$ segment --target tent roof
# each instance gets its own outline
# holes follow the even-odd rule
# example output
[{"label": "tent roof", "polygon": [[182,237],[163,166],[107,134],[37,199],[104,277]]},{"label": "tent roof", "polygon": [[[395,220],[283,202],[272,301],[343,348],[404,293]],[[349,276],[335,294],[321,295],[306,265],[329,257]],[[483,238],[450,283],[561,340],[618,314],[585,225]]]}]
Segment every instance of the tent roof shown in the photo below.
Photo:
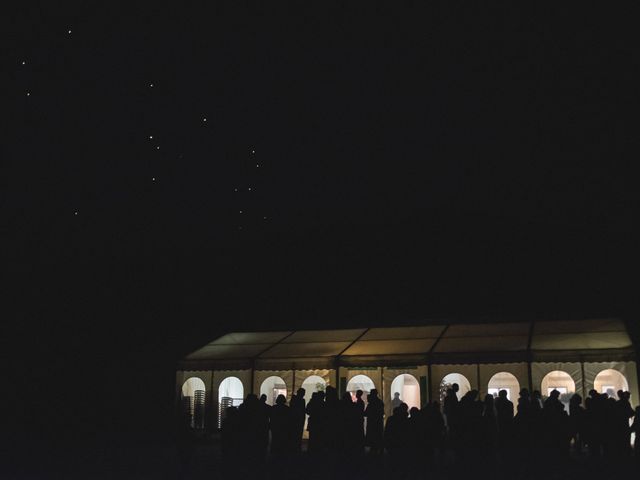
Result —
[{"label": "tent roof", "polygon": [[397,364],[428,361],[460,363],[485,361],[566,360],[570,357],[586,358],[604,354],[618,356],[633,353],[632,343],[623,322],[618,319],[601,319],[496,323],[482,323],[464,324],[441,322],[437,325],[396,327],[262,332],[239,332],[226,334],[188,355],[182,363],[191,366],[198,365],[211,367],[223,365],[228,367],[252,364],[259,368],[276,368],[285,364],[298,368],[324,368],[337,365],[378,364]]}]

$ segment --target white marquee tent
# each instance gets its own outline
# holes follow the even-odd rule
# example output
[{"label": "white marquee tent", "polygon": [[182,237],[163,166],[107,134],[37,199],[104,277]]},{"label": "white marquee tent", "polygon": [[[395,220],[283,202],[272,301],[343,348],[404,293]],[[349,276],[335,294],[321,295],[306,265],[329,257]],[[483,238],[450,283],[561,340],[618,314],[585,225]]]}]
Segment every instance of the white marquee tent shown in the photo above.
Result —
[{"label": "white marquee tent", "polygon": [[[435,325],[344,329],[228,333],[190,354],[178,364],[176,394],[178,401],[184,394],[183,385],[192,378],[200,379],[205,389],[207,425],[218,425],[225,397],[219,391],[225,380],[233,376],[237,392],[274,395],[282,392],[288,398],[313,375],[314,384],[323,383],[337,387],[341,395],[346,392],[350,380],[357,376],[358,383],[375,386],[381,393],[389,415],[393,398],[392,385],[401,395],[401,399],[415,405],[438,399],[450,378],[459,379],[459,383],[478,390],[482,396],[507,387],[510,396],[517,398],[517,388],[539,390],[546,396],[549,389],[558,388],[566,399],[577,392],[584,398],[591,388],[611,393],[621,389],[630,390],[633,405],[640,403],[635,351],[623,321],[613,318],[602,319],[483,323],[457,323],[442,321]],[[239,399],[228,400],[236,405]]]}]

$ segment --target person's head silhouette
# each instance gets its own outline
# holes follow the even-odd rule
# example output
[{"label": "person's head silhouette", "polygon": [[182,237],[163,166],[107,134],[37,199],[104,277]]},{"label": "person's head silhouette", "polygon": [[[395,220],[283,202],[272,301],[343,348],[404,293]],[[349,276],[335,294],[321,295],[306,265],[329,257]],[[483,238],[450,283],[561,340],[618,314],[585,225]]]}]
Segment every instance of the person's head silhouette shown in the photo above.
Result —
[{"label": "person's head silhouette", "polygon": [[356,398],[359,399],[363,396],[363,391],[359,389],[356,392]]},{"label": "person's head silhouette", "polygon": [[297,397],[300,398],[304,398],[306,393],[306,390],[303,388],[299,388],[297,391]]},{"label": "person's head silhouette", "polygon": [[501,389],[498,394],[499,398],[503,400],[505,400],[508,398],[507,391],[503,389]]},{"label": "person's head silhouette", "polygon": [[369,392],[368,397],[369,401],[371,399],[377,399],[378,397],[378,393],[377,389],[374,388]]},{"label": "person's head silhouette", "polygon": [[549,397],[550,398],[554,400],[558,400],[559,396],[560,396],[560,392],[558,390],[554,389],[550,392]]},{"label": "person's head silhouette", "polygon": [[400,394],[399,392],[395,392],[394,395],[394,400],[400,400]]},{"label": "person's head silhouette", "polygon": [[286,404],[286,398],[283,394],[279,394],[276,399],[276,405],[282,405]]},{"label": "person's head silhouette", "polygon": [[451,386],[451,388],[455,394],[456,393],[459,391],[459,385],[457,383],[453,383]]},{"label": "person's head silhouette", "polygon": [[261,394],[260,397],[260,402],[262,403],[266,403],[267,399],[267,395],[265,394]]}]

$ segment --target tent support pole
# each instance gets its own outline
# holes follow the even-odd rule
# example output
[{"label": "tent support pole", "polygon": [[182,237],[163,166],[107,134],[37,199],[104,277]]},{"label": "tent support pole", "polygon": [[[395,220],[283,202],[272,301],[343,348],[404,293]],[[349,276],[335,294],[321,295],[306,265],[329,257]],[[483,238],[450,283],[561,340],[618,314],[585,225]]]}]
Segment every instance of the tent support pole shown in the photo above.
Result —
[{"label": "tent support pole", "polygon": [[582,388],[581,386],[582,394],[582,402],[584,402],[586,397],[586,391],[585,372],[584,361],[581,360],[580,364],[581,368],[581,376]]},{"label": "tent support pole", "polygon": [[532,364],[532,357],[533,359],[532,350],[532,343],[534,331],[535,324],[534,320],[530,322],[529,330],[527,348],[527,366],[528,380],[529,394],[532,395],[533,391]]},{"label": "tent support pole", "polygon": [[477,382],[478,398],[481,399],[482,399],[481,394],[481,389],[480,370],[480,365],[478,362],[477,367]]},{"label": "tent support pole", "polygon": [[432,386],[433,386],[432,375],[432,365],[430,361],[427,366],[428,366],[428,372],[427,381],[428,385],[427,398],[430,403],[433,401]]},{"label": "tent support pole", "polygon": [[292,394],[296,393],[296,381],[295,376],[296,372],[295,367],[292,367],[292,390],[291,394],[294,395]]},{"label": "tent support pole", "polygon": [[250,393],[253,394],[254,394],[255,373],[255,362],[256,361],[252,360],[251,365],[251,374]]}]

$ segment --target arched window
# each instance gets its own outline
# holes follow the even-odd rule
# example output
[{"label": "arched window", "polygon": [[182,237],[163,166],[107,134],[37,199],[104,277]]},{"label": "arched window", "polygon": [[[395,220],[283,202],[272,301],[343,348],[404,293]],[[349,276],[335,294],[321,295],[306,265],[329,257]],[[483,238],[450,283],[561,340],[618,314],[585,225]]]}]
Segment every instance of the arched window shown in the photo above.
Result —
[{"label": "arched window", "polygon": [[548,397],[553,390],[560,392],[560,401],[565,405],[565,409],[569,412],[569,402],[575,391],[575,383],[571,376],[566,372],[557,370],[548,373],[543,379],[541,383],[541,393],[544,398]]},{"label": "arched window", "polygon": [[305,389],[305,402],[308,403],[311,398],[312,394],[319,391],[325,391],[326,387],[326,382],[321,376],[315,375],[311,375],[304,380],[301,387]]},{"label": "arched window", "polygon": [[204,383],[199,377],[191,377],[183,383],[182,390],[183,409],[190,419],[190,427],[198,429],[204,429],[205,398],[205,392],[206,388]]},{"label": "arched window", "polygon": [[410,409],[413,407],[420,408],[420,391],[419,384],[415,377],[409,374],[400,374],[392,381],[390,390],[391,396],[392,408],[394,408],[402,402],[406,403]]},{"label": "arched window", "polygon": [[374,383],[369,377],[365,375],[359,374],[351,378],[347,384],[346,391],[350,393],[354,402],[357,390],[363,390],[363,397],[362,397],[365,402],[369,393],[372,389],[376,388]]},{"label": "arched window", "polygon": [[287,397],[287,390],[285,382],[281,377],[275,376],[270,376],[263,381],[260,390],[260,395],[266,395],[267,397],[266,403],[269,405],[275,405],[276,398],[281,394]]},{"label": "arched window", "polygon": [[470,382],[464,375],[457,373],[450,373],[445,376],[442,380],[440,386],[440,393],[439,397],[441,406],[445,405],[444,404],[444,399],[446,395],[447,389],[451,388],[453,384],[458,384],[459,388],[457,395],[459,401],[467,392],[471,390]]},{"label": "arched window", "polygon": [[508,372],[499,372],[492,376],[488,384],[488,388],[487,392],[497,398],[500,390],[505,390],[507,393],[507,398],[512,401],[517,398],[520,390],[520,386],[516,377],[512,374]]},{"label": "arched window", "polygon": [[218,428],[221,428],[223,420],[225,416],[226,409],[232,406],[238,406],[242,403],[244,395],[244,389],[241,380],[236,377],[231,376],[223,379],[218,388]]},{"label": "arched window", "polygon": [[625,391],[629,390],[628,382],[624,375],[618,371],[613,369],[607,369],[600,372],[594,379],[594,389],[600,393],[605,393],[610,397],[618,399],[617,392],[620,390]]}]

